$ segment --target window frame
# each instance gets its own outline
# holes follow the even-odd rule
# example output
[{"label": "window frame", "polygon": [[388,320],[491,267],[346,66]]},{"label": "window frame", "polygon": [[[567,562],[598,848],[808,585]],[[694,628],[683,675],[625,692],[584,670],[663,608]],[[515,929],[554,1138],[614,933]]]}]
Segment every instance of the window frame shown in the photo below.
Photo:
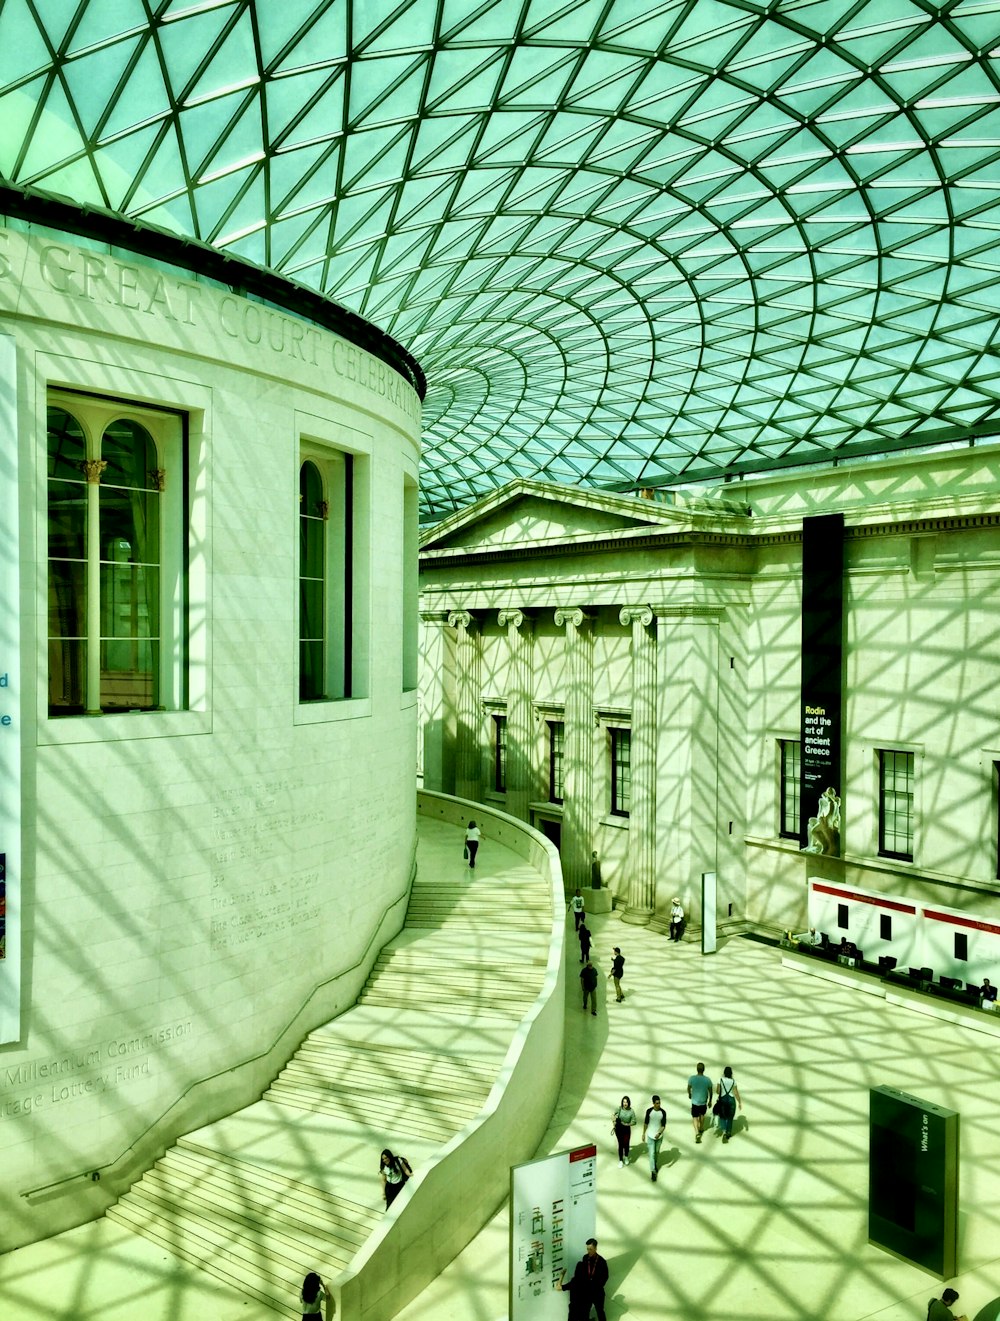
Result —
[{"label": "window frame", "polygon": [[555,805],[563,805],[565,795],[565,718],[546,717],[546,724],[548,731],[548,781],[549,787],[548,802]]},{"label": "window frame", "polygon": [[[609,814],[613,817],[624,819],[630,818],[631,786],[631,726],[608,725],[610,782],[610,799]],[[622,784],[623,778],[627,778],[627,788],[623,789]],[[627,749],[627,756],[621,755],[623,749]],[[627,777],[622,775],[627,769]]]},{"label": "window frame", "polygon": [[[786,839],[801,840],[801,755],[802,745],[801,738],[778,738],[778,770],[779,792],[778,815],[778,837]],[[787,764],[789,751],[794,749],[794,771],[790,770]],[[790,814],[793,821],[793,828],[789,828],[788,821]],[[790,806],[789,797],[793,800]]]},{"label": "window frame", "polygon": [[[300,430],[295,475],[296,510],[295,575],[296,590],[295,631],[295,723],[323,722],[357,710],[357,702],[368,703],[370,695],[370,579],[371,572],[370,455],[366,450],[343,443],[343,437],[328,439],[318,436],[313,428]],[[302,469],[309,462],[319,471],[326,507],[324,621],[324,693],[302,697],[301,652],[301,546],[299,500]]]},{"label": "window frame", "polygon": [[[878,856],[912,862],[914,858],[915,824],[915,753],[911,750],[892,748],[877,748],[877,800]],[[904,788],[897,787],[897,779],[901,768],[905,774]],[[889,847],[889,843],[898,844],[902,838],[909,848]],[[901,816],[904,823],[902,832],[896,825]],[[891,766],[891,788],[886,772]],[[898,758],[906,759],[902,769],[897,761]],[[899,804],[903,804],[902,813]]]},{"label": "window frame", "polygon": [[[179,407],[147,403],[112,392],[82,390],[53,382],[45,384],[40,398],[44,443],[42,447],[43,477],[40,500],[46,610],[39,677],[40,698],[45,719],[61,727],[65,722],[99,716],[107,720],[190,710],[189,616],[190,612],[189,411]],[[155,557],[147,562],[156,569],[155,637],[136,630],[127,634],[108,630],[109,604],[104,592],[118,575],[114,570],[118,561],[105,554],[102,523],[113,506],[112,490],[143,492],[147,508],[155,512]],[[52,556],[50,540],[54,494],[51,483],[69,479],[49,477],[51,409],[62,409],[80,428],[86,465],[104,465],[93,470],[97,480],[82,480],[86,524],[81,558]],[[64,710],[52,701],[52,647],[69,635],[52,631],[50,610],[54,561],[80,564],[86,589],[81,635],[84,674],[81,683],[82,702]],[[112,430],[121,423],[138,429],[148,437],[156,463],[144,485],[133,487],[103,480]],[[112,674],[127,672],[111,665],[111,646],[124,643],[138,649],[148,644],[153,658],[148,669],[154,700],[142,704],[114,703],[106,699],[113,688]],[[96,664],[86,659],[93,644],[99,649]],[[97,600],[92,609],[85,605],[97,583]],[[129,560],[124,562],[139,568],[148,560]],[[92,534],[94,528],[99,530],[95,547]]]},{"label": "window frame", "polygon": [[506,783],[507,739],[508,730],[507,717],[505,712],[494,711],[490,713],[493,730],[493,789],[496,794],[506,794],[507,789]]}]

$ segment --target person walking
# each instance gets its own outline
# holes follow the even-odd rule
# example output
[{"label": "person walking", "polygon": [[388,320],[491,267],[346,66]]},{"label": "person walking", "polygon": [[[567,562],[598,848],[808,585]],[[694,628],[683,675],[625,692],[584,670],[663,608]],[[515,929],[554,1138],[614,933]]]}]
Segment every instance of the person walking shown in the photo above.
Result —
[{"label": "person walking", "polygon": [[315,1272],[308,1272],[304,1278],[300,1293],[300,1300],[302,1307],[302,1321],[315,1321],[315,1317],[323,1317],[324,1305],[328,1292],[320,1276]]},{"label": "person walking", "polygon": [[673,942],[679,942],[683,934],[684,924],[684,910],[678,897],[673,897],[670,913],[670,940]]},{"label": "person walking", "polygon": [[713,1084],[710,1078],[705,1076],[705,1063],[699,1062],[696,1066],[696,1074],[689,1077],[687,1087],[688,1096],[691,1102],[691,1114],[696,1143],[701,1143],[705,1117],[709,1101],[713,1092]]},{"label": "person walking", "polygon": [[623,971],[625,961],[622,955],[619,947],[614,947],[611,970],[608,976],[613,980],[616,994],[616,1001],[620,1003],[624,998],[620,983]]},{"label": "person walking", "polygon": [[652,1103],[645,1114],[642,1139],[646,1144],[650,1167],[651,1181],[657,1181],[657,1176],[660,1146],[665,1129],[666,1117],[658,1095],[653,1094],[651,1098]]},{"label": "person walking", "polygon": [[586,1253],[576,1266],[573,1277],[567,1282],[564,1269],[558,1286],[561,1290],[570,1293],[568,1321],[588,1321],[592,1307],[596,1310],[598,1321],[607,1321],[604,1307],[606,1286],[609,1272],[606,1260],[597,1253],[597,1239],[591,1238],[586,1241]]},{"label": "person walking", "polygon": [[412,1174],[412,1170],[406,1158],[394,1155],[389,1149],[384,1149],[381,1154],[379,1171],[381,1176],[386,1207],[388,1209]]},{"label": "person walking", "polygon": [[732,1126],[737,1106],[742,1110],[742,1103],[738,1088],[735,1082],[731,1066],[725,1066],[720,1082],[716,1086],[717,1101],[716,1106],[716,1114],[719,1121],[719,1128],[722,1133],[723,1144],[728,1143],[732,1132]]},{"label": "person walking", "polygon": [[580,972],[580,976],[583,998],[583,1009],[585,1013],[589,998],[592,1014],[596,1016],[597,1010],[596,990],[598,981],[598,972],[587,957]]},{"label": "person walking", "polygon": [[585,962],[589,958],[591,945],[591,933],[584,920],[581,924],[577,932],[580,944],[581,956],[581,962]]},{"label": "person walking", "polygon": [[626,1095],[622,1097],[620,1106],[614,1111],[612,1133],[616,1136],[618,1148],[619,1167],[623,1168],[630,1163],[630,1145],[631,1129],[637,1122],[637,1117],[631,1106],[630,1098]]},{"label": "person walking", "polygon": [[470,869],[474,869],[476,864],[476,858],[481,838],[481,831],[474,820],[470,820],[465,835],[465,852],[468,858]]},{"label": "person walking", "polygon": [[573,913],[575,926],[575,931],[578,932],[582,923],[584,923],[585,903],[580,888],[577,888],[570,901],[570,909]]}]

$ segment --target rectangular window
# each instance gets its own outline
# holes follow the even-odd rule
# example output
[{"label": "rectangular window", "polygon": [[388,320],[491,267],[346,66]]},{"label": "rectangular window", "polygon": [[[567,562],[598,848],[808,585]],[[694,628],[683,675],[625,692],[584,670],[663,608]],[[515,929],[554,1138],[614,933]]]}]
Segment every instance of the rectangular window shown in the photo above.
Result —
[{"label": "rectangular window", "polygon": [[507,718],[505,715],[494,714],[492,718],[494,730],[494,788],[497,793],[506,793]]},{"label": "rectangular window", "polygon": [[907,860],[913,859],[913,819],[914,753],[879,749],[879,835],[878,850],[880,855]]},{"label": "rectangular window", "polygon": [[418,680],[418,550],[419,536],[418,491],[417,483],[408,476],[404,476],[403,496],[402,545],[403,560],[402,567],[403,592],[402,597],[402,687],[405,692],[416,690]]},{"label": "rectangular window", "polygon": [[844,904],[838,904],[837,909],[837,921],[838,929],[847,929],[849,926],[848,905]]},{"label": "rectangular window", "polygon": [[779,833],[780,837],[798,840],[800,836],[800,815],[799,811],[801,754],[801,740],[779,740],[780,754],[780,801],[779,816],[780,824]]},{"label": "rectangular window", "polygon": [[304,448],[299,473],[299,700],[306,703],[366,696],[368,580],[367,457],[311,443]]},{"label": "rectangular window", "polygon": [[880,939],[888,941],[892,939],[892,920],[890,915],[880,915]]},{"label": "rectangular window", "polygon": [[964,933],[957,933],[954,937],[954,956],[957,961],[967,961],[968,957],[968,936]]},{"label": "rectangular window", "polygon": [[564,755],[565,725],[563,721],[551,720],[547,722],[549,734],[549,801],[560,805],[564,800]]},{"label": "rectangular window", "polygon": [[113,399],[52,393],[47,414],[48,633],[48,709],[50,717],[181,708],[186,700],[185,586],[187,574],[185,504],[187,474],[183,415]]},{"label": "rectangular window", "polygon": [[628,817],[630,809],[630,752],[631,730],[627,728],[609,728],[611,771],[611,815]]}]

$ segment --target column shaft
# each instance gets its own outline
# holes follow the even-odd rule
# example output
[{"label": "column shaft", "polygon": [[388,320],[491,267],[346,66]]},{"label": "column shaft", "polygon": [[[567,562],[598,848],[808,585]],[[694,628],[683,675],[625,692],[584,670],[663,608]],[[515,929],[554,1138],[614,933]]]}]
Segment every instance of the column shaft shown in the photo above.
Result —
[{"label": "column shaft", "polygon": [[564,881],[569,891],[590,886],[590,866],[592,849],[594,741],[593,640],[590,622],[581,609],[556,609],[554,618],[557,627],[566,627],[567,683],[564,708],[565,733],[564,752],[564,806],[561,843],[561,855]]},{"label": "column shaft", "polygon": [[481,800],[482,730],[481,654],[480,639],[470,611],[451,611],[447,620],[456,630],[456,687],[457,703],[456,754],[456,795],[476,801]]},{"label": "column shaft", "polygon": [[509,648],[508,678],[506,694],[507,710],[506,809],[509,814],[528,821],[532,782],[531,742],[532,734],[532,624],[520,609],[501,609],[498,614],[499,625],[507,628]]},{"label": "column shaft", "polygon": [[640,924],[648,923],[654,910],[655,898],[656,755],[658,710],[656,679],[656,639],[653,610],[648,606],[622,608],[619,616],[622,624],[631,625],[631,789],[628,849],[628,904],[624,917],[625,921]]}]

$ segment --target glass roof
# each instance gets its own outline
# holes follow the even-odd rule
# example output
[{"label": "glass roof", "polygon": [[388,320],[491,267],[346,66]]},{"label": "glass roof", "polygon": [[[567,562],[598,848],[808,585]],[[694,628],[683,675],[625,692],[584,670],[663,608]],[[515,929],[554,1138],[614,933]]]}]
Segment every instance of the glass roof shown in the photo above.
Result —
[{"label": "glass roof", "polygon": [[69,197],[199,239],[311,286],[389,332],[418,358],[427,374],[422,516],[438,519],[518,475],[621,490],[994,434],[999,430],[996,344],[1000,311],[1000,0],[408,0],[0,0],[0,174],[7,182]]}]

